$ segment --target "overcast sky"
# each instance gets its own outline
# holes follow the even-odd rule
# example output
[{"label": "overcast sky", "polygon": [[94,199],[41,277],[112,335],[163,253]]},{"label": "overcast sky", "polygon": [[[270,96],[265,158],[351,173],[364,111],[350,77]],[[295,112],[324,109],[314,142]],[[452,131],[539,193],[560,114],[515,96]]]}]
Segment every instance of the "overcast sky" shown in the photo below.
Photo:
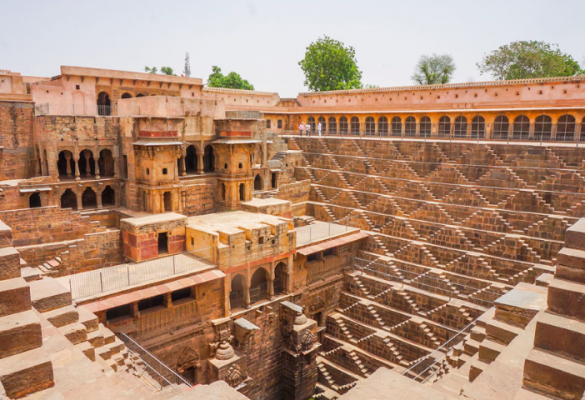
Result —
[{"label": "overcast sky", "polygon": [[355,48],[363,83],[384,86],[410,85],[413,69],[421,54],[446,53],[453,55],[457,67],[452,82],[464,82],[490,79],[479,74],[476,64],[484,54],[504,44],[518,40],[541,40],[559,44],[561,50],[570,54],[583,65],[585,56],[585,0],[450,0],[354,1],[288,0],[245,1],[103,0],[47,0],[39,1],[17,0],[0,0],[0,67],[27,75],[42,76],[59,75],[59,65],[85,66],[143,72],[144,66],[171,66],[177,74],[183,70],[185,52],[190,52],[192,77],[207,79],[213,65],[218,65],[224,73],[236,71],[255,86],[256,90],[275,91],[285,98],[306,90],[298,61],[302,59],[307,45],[322,35],[327,35]]}]

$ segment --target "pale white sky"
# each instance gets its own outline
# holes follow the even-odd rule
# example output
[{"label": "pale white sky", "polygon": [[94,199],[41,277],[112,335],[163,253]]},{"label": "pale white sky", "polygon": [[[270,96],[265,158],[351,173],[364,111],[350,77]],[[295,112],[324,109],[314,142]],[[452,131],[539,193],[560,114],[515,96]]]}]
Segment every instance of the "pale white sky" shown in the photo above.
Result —
[{"label": "pale white sky", "polygon": [[170,65],[176,73],[182,71],[185,52],[190,52],[192,76],[207,79],[213,65],[218,65],[224,73],[236,71],[255,86],[256,90],[275,91],[284,97],[292,97],[305,90],[303,73],[298,65],[308,44],[325,34],[355,48],[358,64],[363,73],[363,83],[384,86],[410,85],[413,69],[421,54],[450,53],[458,66],[452,82],[462,82],[491,79],[478,73],[476,64],[484,54],[503,44],[518,40],[541,40],[556,43],[583,65],[585,56],[585,0],[412,0],[406,1],[286,0],[239,1],[111,0],[0,0],[0,67],[28,75],[51,76],[59,74],[59,65],[85,66],[143,72],[144,66]]}]

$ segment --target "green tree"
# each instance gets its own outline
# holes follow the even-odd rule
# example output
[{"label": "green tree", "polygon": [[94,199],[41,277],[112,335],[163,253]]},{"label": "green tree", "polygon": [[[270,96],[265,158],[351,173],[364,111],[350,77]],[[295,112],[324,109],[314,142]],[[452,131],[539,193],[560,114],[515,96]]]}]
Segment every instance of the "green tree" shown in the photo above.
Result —
[{"label": "green tree", "polygon": [[299,64],[305,75],[304,85],[311,91],[319,91],[340,90],[362,88],[361,80],[362,74],[358,67],[354,48],[350,46],[346,47],[343,43],[325,36],[310,44],[306,49],[305,56],[299,63]]},{"label": "green tree", "polygon": [[445,54],[441,55],[433,54],[430,56],[426,55],[422,55],[417,64],[412,78],[417,84],[426,85],[445,84],[449,82],[452,75],[456,68],[452,56]]},{"label": "green tree", "polygon": [[223,75],[220,68],[217,66],[212,66],[212,72],[208,78],[207,85],[210,87],[217,87],[239,89],[250,90],[254,90],[254,86],[246,80],[242,79],[240,75],[234,72],[231,72],[227,75]]},{"label": "green tree", "polygon": [[151,67],[145,66],[145,72],[153,74],[157,74],[158,71],[156,67]]},{"label": "green tree", "polygon": [[163,66],[162,68],[161,66],[161,72],[166,75],[176,76],[172,68],[167,66]]},{"label": "green tree", "polygon": [[540,41],[517,41],[500,47],[485,56],[477,65],[482,74],[486,73],[491,74],[496,80],[506,80],[564,76],[572,76],[585,73],[574,59],[569,55],[564,53],[559,49],[557,44],[551,44]]}]

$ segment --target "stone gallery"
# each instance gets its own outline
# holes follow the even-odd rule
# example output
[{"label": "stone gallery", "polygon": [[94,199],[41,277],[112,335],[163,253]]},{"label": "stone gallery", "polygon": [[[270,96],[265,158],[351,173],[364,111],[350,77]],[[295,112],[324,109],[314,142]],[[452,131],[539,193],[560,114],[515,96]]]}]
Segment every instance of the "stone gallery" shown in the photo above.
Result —
[{"label": "stone gallery", "polygon": [[[91,68],[62,66],[59,75],[42,79],[0,69],[0,396],[11,399],[250,399],[254,400],[361,399],[407,399],[582,400],[585,389],[585,218],[585,156],[585,77],[555,78],[301,93],[295,98],[282,98],[276,93],[204,87],[202,79]],[[312,136],[299,136],[299,124],[311,126]]]}]

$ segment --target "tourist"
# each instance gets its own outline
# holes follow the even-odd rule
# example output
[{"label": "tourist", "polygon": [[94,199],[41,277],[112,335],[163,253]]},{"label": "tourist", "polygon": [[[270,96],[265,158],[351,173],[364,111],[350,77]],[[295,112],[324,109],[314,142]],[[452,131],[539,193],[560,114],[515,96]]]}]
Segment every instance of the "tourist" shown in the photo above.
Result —
[{"label": "tourist", "polygon": [[311,130],[311,124],[307,123],[306,128],[306,132],[308,137],[309,136],[310,138]]},{"label": "tourist", "polygon": [[299,125],[299,130],[301,138],[304,130],[305,128],[305,127],[302,122],[302,120]]},{"label": "tourist", "polygon": [[319,137],[321,137],[321,133],[322,127],[320,121],[317,126],[318,134]]}]

